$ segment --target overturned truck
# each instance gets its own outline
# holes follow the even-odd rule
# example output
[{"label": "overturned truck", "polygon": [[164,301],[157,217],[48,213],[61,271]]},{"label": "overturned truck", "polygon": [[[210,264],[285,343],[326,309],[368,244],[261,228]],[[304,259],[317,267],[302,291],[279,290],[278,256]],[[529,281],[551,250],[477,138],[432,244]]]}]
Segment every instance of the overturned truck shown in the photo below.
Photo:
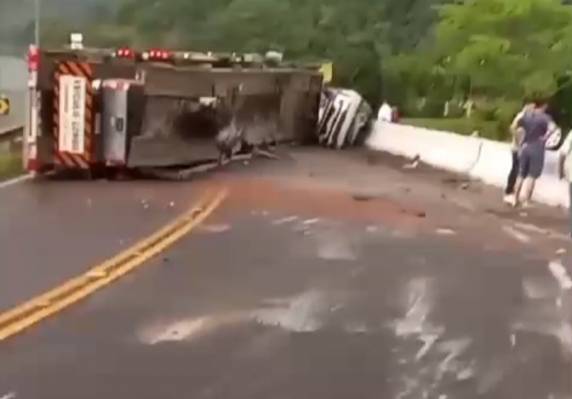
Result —
[{"label": "overturned truck", "polygon": [[289,65],[255,55],[211,54],[154,50],[138,53],[128,49],[110,50],[92,49],[45,51],[32,47],[29,56],[30,82],[29,122],[24,143],[24,157],[27,170],[39,173],[56,169],[71,169],[91,172],[97,169],[156,169],[173,170],[230,157],[234,154],[286,141],[317,142],[321,100],[324,94],[322,76],[316,68]]}]

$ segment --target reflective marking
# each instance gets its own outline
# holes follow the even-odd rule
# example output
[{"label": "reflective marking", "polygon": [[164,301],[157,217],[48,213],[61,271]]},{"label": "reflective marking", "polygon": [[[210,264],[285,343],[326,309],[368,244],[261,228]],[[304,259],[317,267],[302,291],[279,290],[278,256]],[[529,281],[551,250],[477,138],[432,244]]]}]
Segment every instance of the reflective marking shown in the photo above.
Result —
[{"label": "reflective marking", "polygon": [[12,179],[1,182],[0,183],[0,189],[9,187],[23,182],[31,179],[34,176],[31,174],[27,174]]}]

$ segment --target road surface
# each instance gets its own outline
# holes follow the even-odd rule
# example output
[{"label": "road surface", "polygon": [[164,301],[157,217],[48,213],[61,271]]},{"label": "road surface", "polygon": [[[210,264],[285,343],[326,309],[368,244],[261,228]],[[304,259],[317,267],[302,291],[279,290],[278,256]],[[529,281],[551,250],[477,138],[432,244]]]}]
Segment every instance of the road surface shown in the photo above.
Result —
[{"label": "road surface", "polygon": [[572,276],[563,211],[539,207],[522,213],[502,206],[497,190],[422,166],[414,170],[403,169],[404,160],[357,151],[334,152],[311,149],[292,149],[279,160],[240,164],[189,183],[133,182],[26,182],[0,191],[0,242],[3,266],[0,270],[0,308],[7,309],[85,270],[153,231],[184,210],[210,187],[227,187],[228,198],[202,225],[133,273],[19,335],[0,343],[0,398],[249,398],[436,398],[473,398],[572,399]]}]

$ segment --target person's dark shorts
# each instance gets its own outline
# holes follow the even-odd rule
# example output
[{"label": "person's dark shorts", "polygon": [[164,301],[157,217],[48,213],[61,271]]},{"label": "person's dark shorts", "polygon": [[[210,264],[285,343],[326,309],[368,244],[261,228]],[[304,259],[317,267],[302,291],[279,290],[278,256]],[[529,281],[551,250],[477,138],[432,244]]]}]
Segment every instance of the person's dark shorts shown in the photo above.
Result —
[{"label": "person's dark shorts", "polygon": [[520,152],[519,160],[520,164],[519,173],[520,177],[525,178],[529,177],[535,179],[540,177],[544,167],[545,149],[543,143],[537,144],[525,144]]}]

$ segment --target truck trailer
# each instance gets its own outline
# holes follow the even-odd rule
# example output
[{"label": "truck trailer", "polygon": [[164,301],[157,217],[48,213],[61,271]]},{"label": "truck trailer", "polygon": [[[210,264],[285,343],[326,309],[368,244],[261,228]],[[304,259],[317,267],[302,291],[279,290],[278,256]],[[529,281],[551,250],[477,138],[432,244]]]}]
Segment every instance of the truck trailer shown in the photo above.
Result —
[{"label": "truck trailer", "polygon": [[112,49],[68,48],[64,50],[44,50],[31,45],[28,57],[28,65],[30,73],[28,119],[23,148],[25,167],[29,172],[40,173],[55,170],[77,170],[89,172],[98,169],[186,168],[190,165],[219,159],[221,152],[221,132],[233,131],[235,138],[228,143],[232,152],[289,141],[304,142],[316,141],[323,80],[318,69],[288,64],[279,59],[251,54],[221,54],[158,50],[136,51],[130,48]]}]

